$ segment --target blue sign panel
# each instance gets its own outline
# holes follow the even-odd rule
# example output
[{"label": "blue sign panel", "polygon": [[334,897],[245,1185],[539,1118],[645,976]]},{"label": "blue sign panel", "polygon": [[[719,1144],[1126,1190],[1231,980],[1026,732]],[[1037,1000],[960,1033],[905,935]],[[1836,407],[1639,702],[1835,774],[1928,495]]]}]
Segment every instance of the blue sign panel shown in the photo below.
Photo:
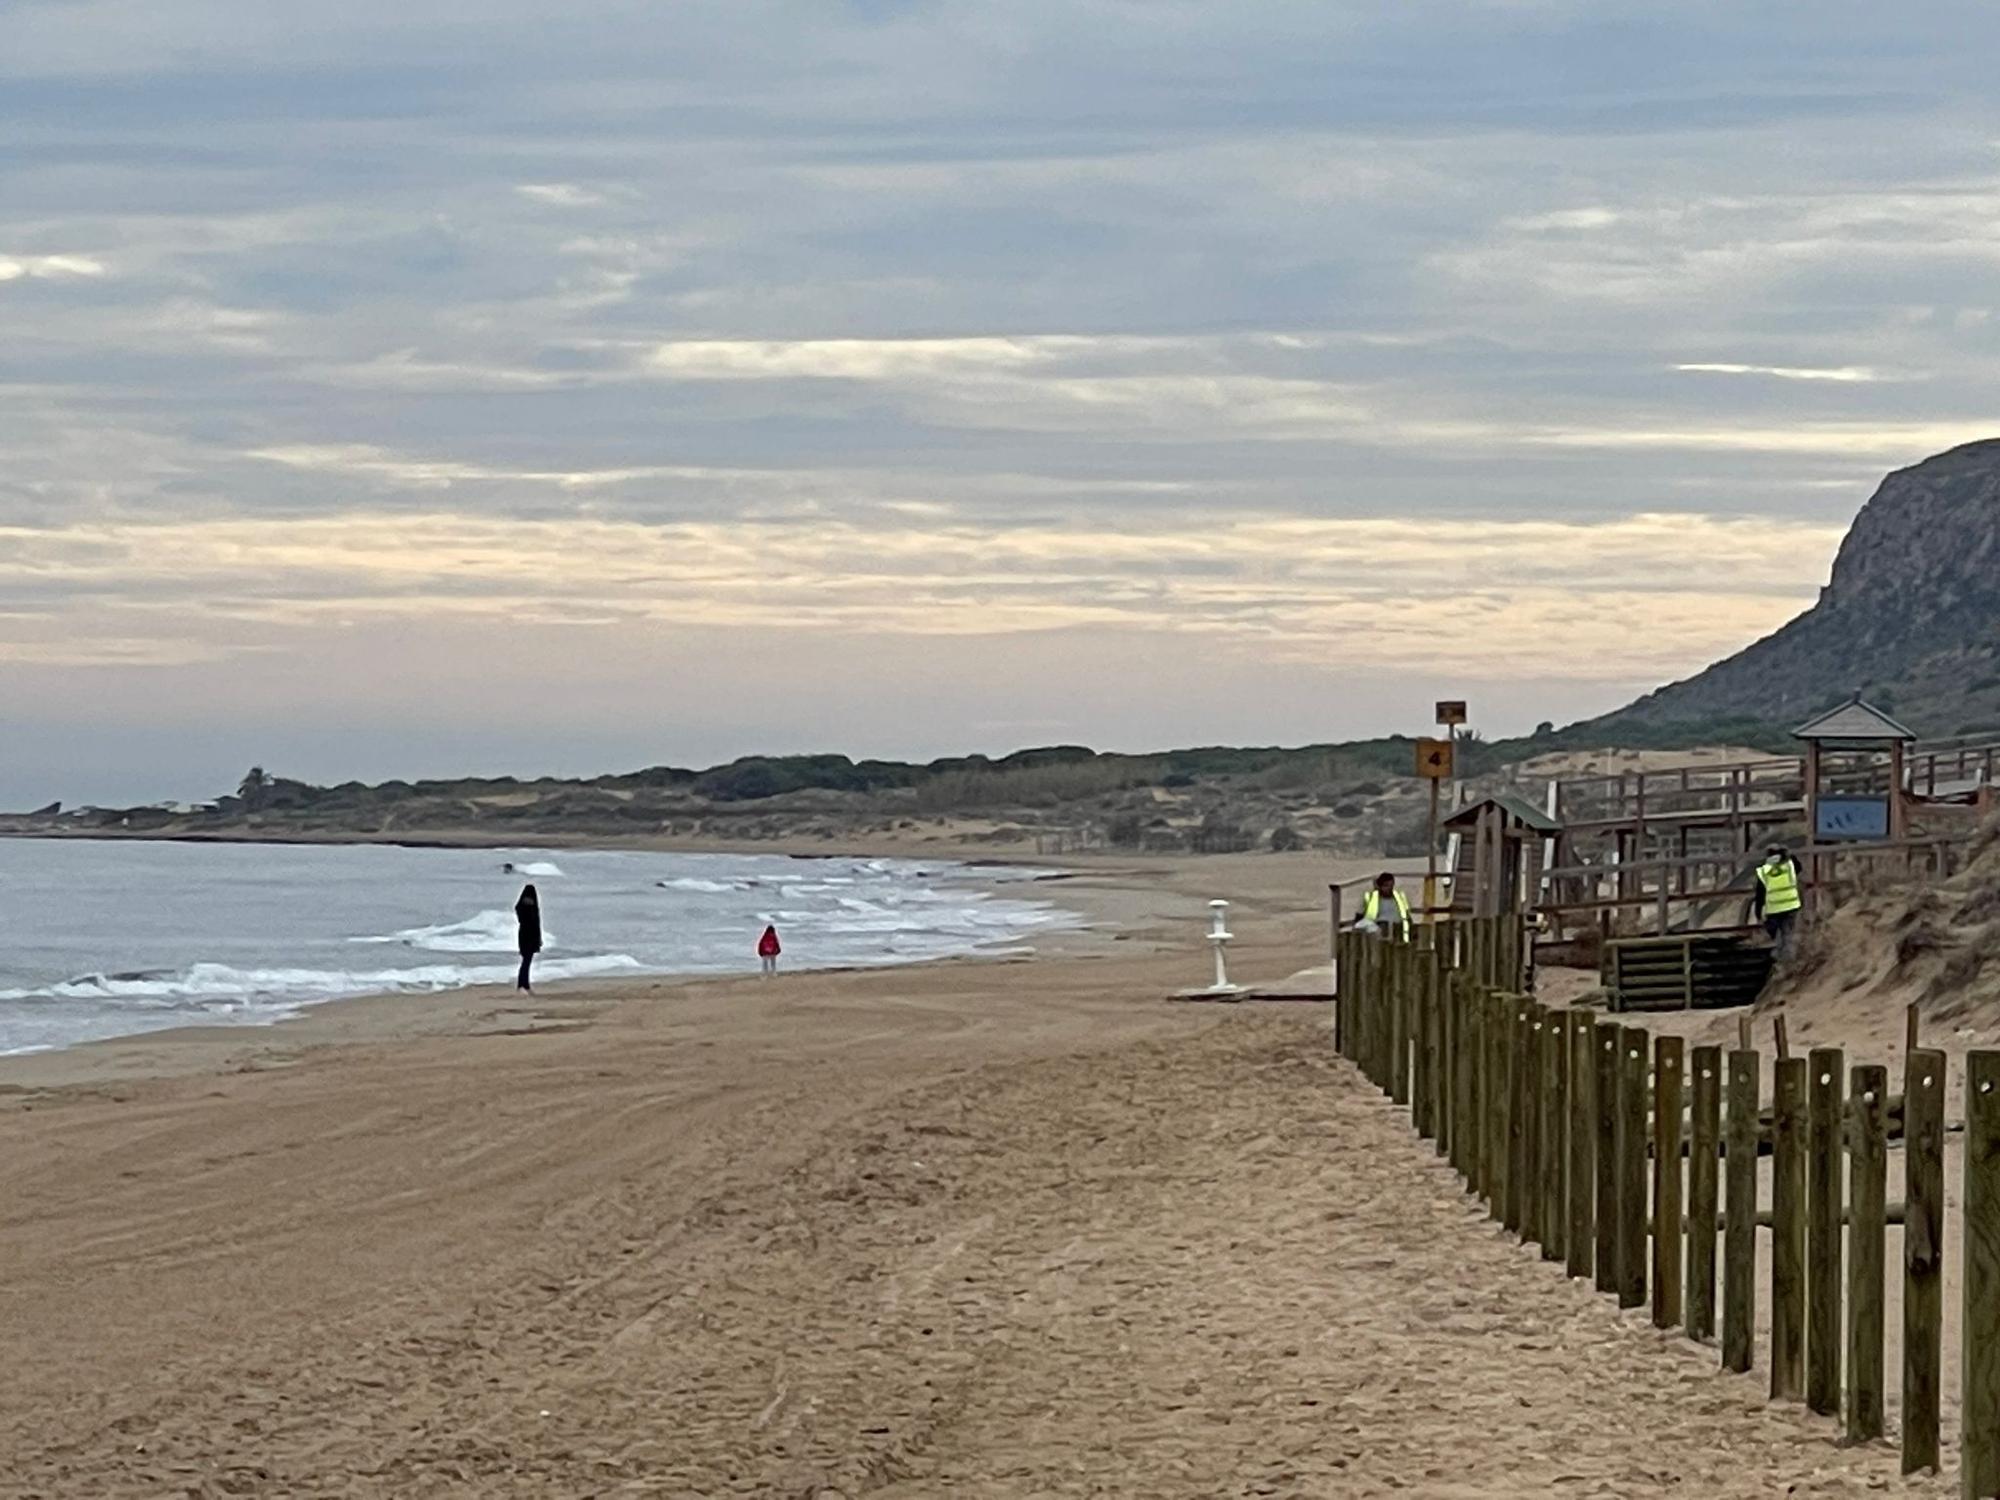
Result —
[{"label": "blue sign panel", "polygon": [[1824,841],[1847,840],[1883,840],[1889,837],[1889,799],[1885,796],[1821,796],[1816,803],[1815,839]]}]

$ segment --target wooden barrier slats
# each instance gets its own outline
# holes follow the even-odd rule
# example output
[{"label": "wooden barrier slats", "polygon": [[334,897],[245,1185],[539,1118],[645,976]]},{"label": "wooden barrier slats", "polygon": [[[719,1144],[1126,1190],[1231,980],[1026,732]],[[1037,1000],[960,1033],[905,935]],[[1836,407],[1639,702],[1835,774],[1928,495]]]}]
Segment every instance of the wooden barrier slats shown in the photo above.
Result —
[{"label": "wooden barrier slats", "polygon": [[1775,1398],[1797,1400],[1804,1394],[1806,1205],[1807,1176],[1806,1147],[1808,1065],[1805,1058],[1782,1058],[1775,1064],[1775,1133],[1773,1200],[1771,1395]]},{"label": "wooden barrier slats", "polygon": [[1841,1403],[1843,1256],[1844,1164],[1842,1120],[1845,1084],[1845,1055],[1837,1048],[1814,1048],[1809,1055],[1807,1295],[1807,1405],[1817,1413],[1838,1415]]},{"label": "wooden barrier slats", "polygon": [[1946,1056],[1941,1050],[1919,1049],[1907,1052],[1905,1088],[1906,1119],[1905,1170],[1906,1175],[1905,1266],[1902,1391],[1902,1472],[1939,1468],[1939,1428],[1944,1240],[1943,1139]]},{"label": "wooden barrier slats", "polygon": [[1647,1298],[1647,1225],[1649,1198],[1647,1183],[1648,1034],[1642,1027],[1626,1026],[1621,1035],[1617,1093],[1616,1154],[1618,1171],[1617,1264],[1618,1301],[1621,1307],[1631,1308],[1645,1305]]},{"label": "wooden barrier slats", "polygon": [[1983,1500],[2000,1494],[2000,1051],[1974,1051],[1967,1054],[1965,1098],[1966,1126],[1962,1204],[1964,1244],[1963,1253],[1961,1493],[1965,1500]]},{"label": "wooden barrier slats", "polygon": [[1524,1204],[1527,1196],[1529,1168],[1527,1156],[1529,1110],[1528,1083],[1531,1071],[1525,1063],[1530,1039],[1529,1003],[1524,996],[1509,994],[1504,997],[1509,1013],[1504,1086],[1508,1094],[1506,1148],[1507,1159],[1506,1190],[1502,1200],[1502,1224],[1509,1230],[1520,1233],[1524,1224]]},{"label": "wooden barrier slats", "polygon": [[1598,1291],[1615,1295],[1619,1288],[1618,1234],[1621,1217],[1618,1196],[1619,1172],[1617,1129],[1622,1026],[1602,1021],[1593,1027],[1596,1114],[1595,1177],[1595,1283]]},{"label": "wooden barrier slats", "polygon": [[1654,1041],[1652,1292],[1651,1312],[1655,1327],[1678,1327],[1683,1318],[1681,1133],[1685,1043],[1679,1036],[1661,1036]]},{"label": "wooden barrier slats", "polygon": [[1726,1119],[1726,1221],[1724,1236],[1722,1362],[1725,1369],[1743,1374],[1751,1369],[1755,1314],[1756,1228],[1759,1159],[1757,1141],[1761,1071],[1760,1055],[1753,1049],[1735,1049],[1728,1056],[1728,1107]]},{"label": "wooden barrier slats", "polygon": [[[1903,1094],[1889,1093],[1887,1068],[1846,1065],[1836,1047],[1777,1060],[1771,1112],[1760,1114],[1758,1053],[1685,1045],[1578,1011],[1555,1012],[1493,983],[1521,975],[1524,955],[1508,924],[1491,919],[1431,933],[1409,947],[1339,933],[1333,1046],[1397,1102],[1501,1220],[1629,1308],[1650,1302],[1653,1321],[1702,1341],[1716,1334],[1717,1233],[1722,1237],[1720,1346],[1725,1369],[1749,1370],[1756,1317],[1756,1227],[1772,1227],[1771,1395],[1844,1417],[1850,1442],[1876,1441],[1885,1432],[1886,1225],[1904,1224],[1902,1439],[1904,1472],[1938,1467],[1944,1240],[1943,1142],[1948,1060],[1936,1049],[1908,1048]],[[2000,1050],[1968,1053],[1964,1214],[1962,1494],[2000,1500]],[[1887,1145],[1900,1128],[1906,1142],[1906,1203],[1887,1201]],[[1767,1144],[1774,1157],[1772,1210],[1758,1210],[1757,1156]]]},{"label": "wooden barrier slats", "polygon": [[1880,1438],[1885,1430],[1884,1397],[1886,1146],[1884,1119],[1888,1075],[1885,1067],[1864,1065],[1852,1069],[1849,1112],[1850,1214],[1848,1275],[1848,1319],[1846,1432],[1851,1441],[1860,1442]]},{"label": "wooden barrier slats", "polygon": [[1509,1189],[1509,1122],[1510,1094],[1508,1060],[1511,1054],[1511,1004],[1505,996],[1489,991],[1486,997],[1488,1059],[1485,1086],[1487,1094],[1487,1198],[1490,1216],[1504,1222]]},{"label": "wooden barrier slats", "polygon": [[1567,1119],[1567,1021],[1563,1013],[1547,1010],[1542,1017],[1541,1037],[1542,1041],[1539,1097],[1541,1109],[1539,1134],[1540,1163],[1536,1179],[1541,1193],[1539,1236],[1544,1261],[1561,1261],[1565,1258],[1567,1215],[1565,1188],[1567,1161],[1565,1130]]},{"label": "wooden barrier slats", "polygon": [[1568,1075],[1568,1116],[1566,1271],[1571,1277],[1588,1278],[1593,1272],[1595,1244],[1595,1146],[1597,1133],[1593,1018],[1587,1011],[1568,1011],[1565,1025]]},{"label": "wooden barrier slats", "polygon": [[1688,1177],[1687,1235],[1686,1330],[1691,1339],[1706,1340],[1715,1333],[1715,1268],[1721,1136],[1721,1048],[1709,1045],[1693,1048],[1689,1076],[1692,1103]]}]

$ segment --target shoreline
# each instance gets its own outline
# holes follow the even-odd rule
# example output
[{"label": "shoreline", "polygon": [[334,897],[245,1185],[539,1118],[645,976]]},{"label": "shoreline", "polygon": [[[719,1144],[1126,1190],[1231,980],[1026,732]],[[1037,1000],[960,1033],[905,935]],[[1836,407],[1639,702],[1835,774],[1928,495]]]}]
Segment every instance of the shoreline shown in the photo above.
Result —
[{"label": "shoreline", "polygon": [[[1081,925],[998,944],[993,949],[904,962],[792,969],[769,983],[754,973],[646,973],[553,980],[525,996],[505,984],[357,994],[307,1002],[283,1019],[257,1024],[191,1024],[89,1040],[44,1051],[0,1055],[0,1096],[293,1065],[301,1054],[360,1046],[464,1039],[492,1034],[495,1025],[527,1033],[559,1025],[579,1029],[617,1008],[702,991],[757,993],[765,983],[787,987],[880,982],[896,985],[953,971],[1152,957],[1173,949],[1186,951],[1188,984],[1205,983],[1207,899],[1247,884],[1260,891],[1274,883],[1299,890],[1303,907],[1313,907],[1322,934],[1308,959],[1324,962],[1324,891],[1329,879],[1357,882],[1380,865],[1378,860],[1333,862],[1313,853],[1067,859],[1049,878],[1023,884],[980,883],[972,861],[936,859],[965,866],[957,875],[968,885],[1011,894],[1059,885],[1048,903],[1078,915]],[[1232,965],[1257,951],[1241,940],[1231,951]],[[1258,975],[1266,982],[1287,977],[1288,971]],[[768,853],[738,848],[717,853]],[[559,1011],[557,1021],[535,1019]]]}]

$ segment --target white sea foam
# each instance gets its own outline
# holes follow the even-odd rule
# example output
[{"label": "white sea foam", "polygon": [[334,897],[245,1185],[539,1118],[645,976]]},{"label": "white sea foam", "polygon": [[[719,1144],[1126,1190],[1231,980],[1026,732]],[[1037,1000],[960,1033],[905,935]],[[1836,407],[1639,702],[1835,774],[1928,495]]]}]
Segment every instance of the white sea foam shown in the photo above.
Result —
[{"label": "white sea foam", "polygon": [[538,878],[564,878],[565,872],[553,862],[543,861],[530,861],[528,862],[510,862],[504,866],[505,870],[514,874]]},{"label": "white sea foam", "polygon": [[[1079,919],[1027,894],[1025,883],[1049,872],[1014,867],[978,871],[935,861],[571,851],[557,867],[537,851],[410,850],[372,847],[151,845],[115,849],[88,841],[0,841],[0,879],[10,892],[10,942],[0,946],[0,1051],[40,1048],[185,1024],[264,1024],[319,1001],[375,992],[424,992],[512,981],[517,966],[514,903],[522,875],[544,876],[545,948],[533,974],[549,981],[612,974],[727,974],[754,971],[756,936],[775,920],[785,941],[787,970],[901,963],[978,952],[1011,952]],[[527,861],[506,874],[496,866],[511,851]]]},{"label": "white sea foam", "polygon": [[[350,941],[373,944],[397,944],[441,953],[507,953],[516,951],[518,940],[518,920],[512,911],[497,908],[484,910],[458,922],[406,929],[387,935],[357,937]],[[553,948],[557,941],[546,926],[543,931],[544,945]]]},{"label": "white sea foam", "polygon": [[[0,1001],[115,1001],[133,1007],[182,1007],[220,1002],[254,1007],[295,1004],[342,996],[394,992],[427,992],[513,980],[514,966],[441,964],[371,970],[324,970],[301,968],[241,969],[219,963],[198,963],[180,971],[84,975],[38,990],[0,990]],[[639,969],[639,962],[626,954],[552,959],[537,966],[537,976],[550,979],[589,977]]]}]

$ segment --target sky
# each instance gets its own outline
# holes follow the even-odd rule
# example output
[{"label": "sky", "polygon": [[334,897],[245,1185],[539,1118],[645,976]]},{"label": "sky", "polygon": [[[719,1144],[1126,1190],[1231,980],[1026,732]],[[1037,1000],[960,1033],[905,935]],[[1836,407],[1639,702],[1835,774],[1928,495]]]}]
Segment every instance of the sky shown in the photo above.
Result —
[{"label": "sky", "polygon": [[1326,0],[809,0],[356,0],[310,9],[254,0],[0,0],[0,807],[214,795],[254,763],[305,779],[602,772],[800,750],[915,758],[1065,741],[1115,750],[1422,733],[1437,697],[1463,698],[1491,734],[1595,714],[1727,654],[1812,604],[1845,527],[1885,471],[2000,429],[1991,407],[2000,287],[2000,10],[1952,0],[1912,7],[1540,0],[1388,5]]}]

